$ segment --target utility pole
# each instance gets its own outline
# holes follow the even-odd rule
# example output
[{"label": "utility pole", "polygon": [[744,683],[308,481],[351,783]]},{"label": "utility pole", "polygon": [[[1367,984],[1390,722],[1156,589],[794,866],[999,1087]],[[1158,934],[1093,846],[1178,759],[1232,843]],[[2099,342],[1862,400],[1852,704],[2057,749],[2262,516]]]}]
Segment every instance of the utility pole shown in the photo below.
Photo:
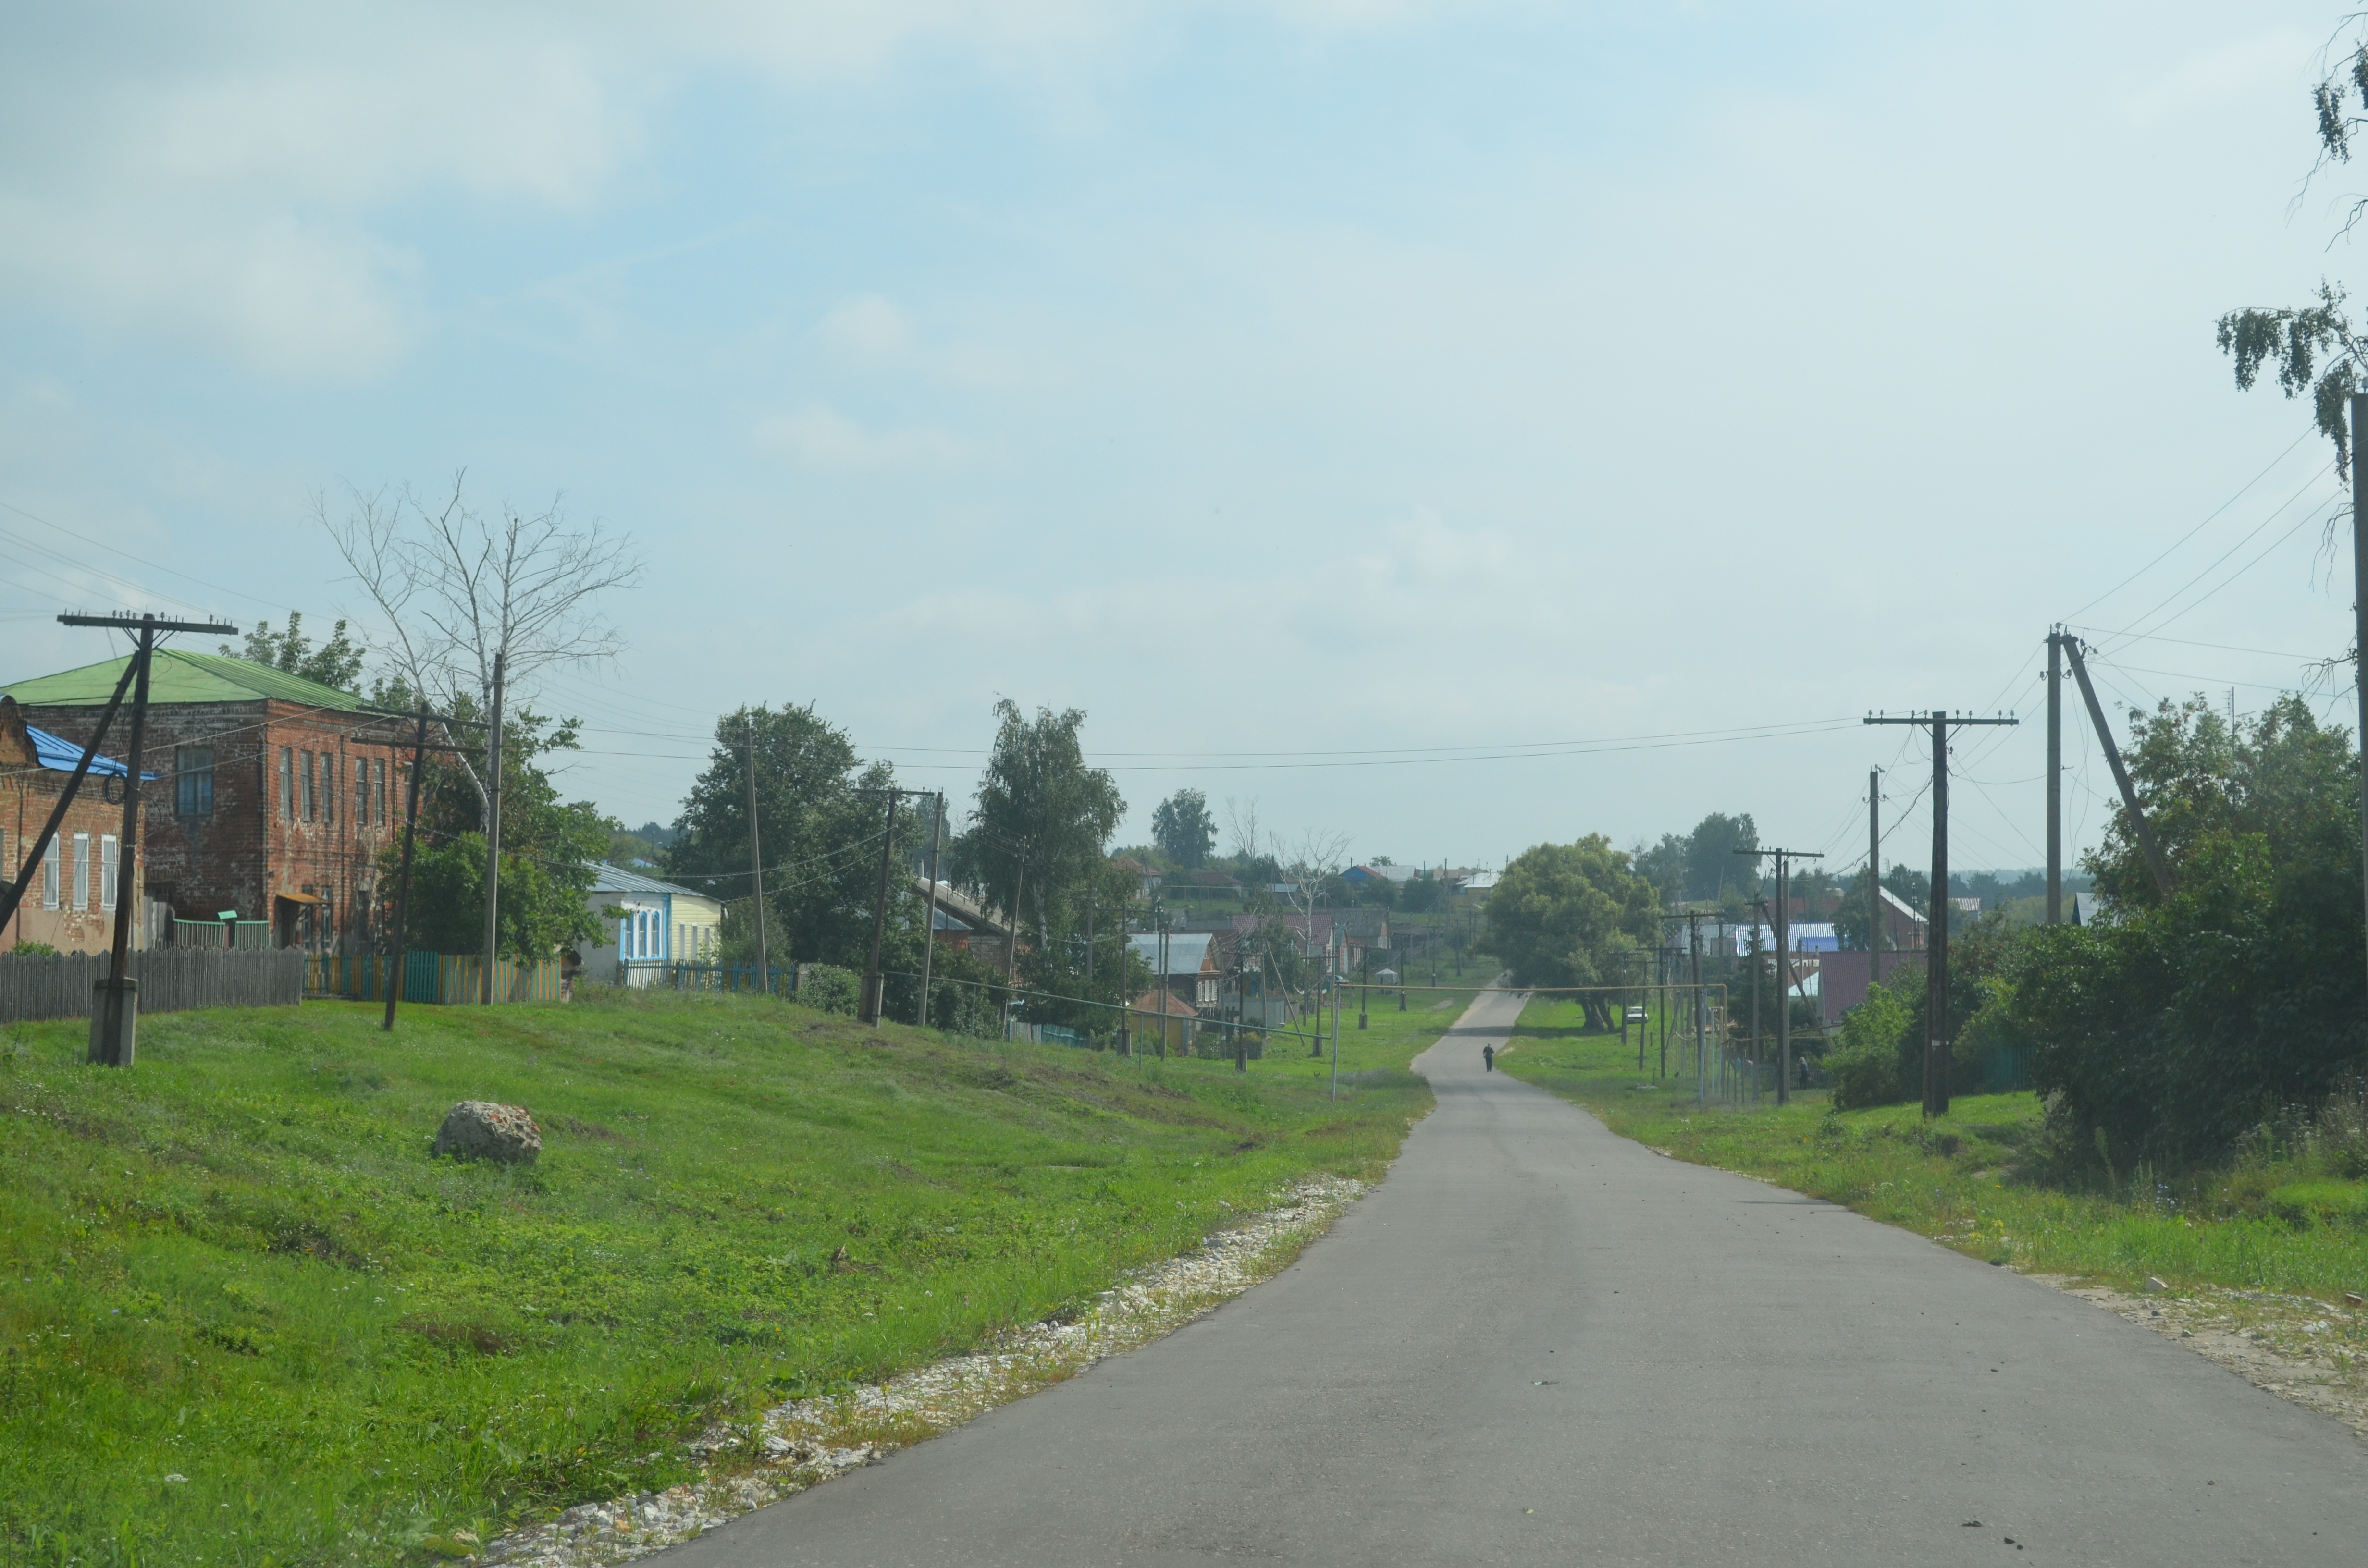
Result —
[{"label": "utility pole", "polygon": [[746,776],[752,890],[752,907],[754,915],[757,971],[760,991],[769,996],[769,971],[765,911],[756,770],[754,722],[751,717],[747,723],[746,738]]},{"label": "utility pole", "polygon": [[1750,940],[1751,981],[1751,996],[1750,1063],[1752,1067],[1751,1097],[1756,1102],[1759,1096],[1759,1069],[1761,1051],[1761,1007],[1760,1004],[1761,932],[1765,928],[1762,921],[1755,920]]},{"label": "utility pole", "polygon": [[1697,1052],[1698,1104],[1706,1098],[1708,1085],[1706,1056],[1705,1012],[1702,979],[1702,946],[1699,923],[1701,912],[1689,912],[1690,943],[1693,1000],[1692,1005]]},{"label": "utility pole", "polygon": [[[1930,726],[1933,774],[1931,790],[1933,834],[1927,961],[1926,1053],[1923,1078],[1923,1112],[1928,1118],[1946,1114],[1949,1104],[1949,1062],[1946,1041],[1949,918],[1952,908],[1948,889],[1948,790],[1947,735],[1951,726],[2012,726],[2019,722],[2011,716],[1981,718],[1961,715],[1952,719],[1944,710],[1934,710],[1928,715],[1867,715],[1865,724]],[[2080,665],[2075,650],[2074,665],[2077,675]]]},{"label": "utility pole", "polygon": [[[928,883],[917,1026],[927,1028],[930,1019],[930,981],[935,941],[935,924],[938,907],[936,891],[942,844],[942,830],[944,815],[944,793],[939,791],[936,793],[932,845],[928,865]],[[1091,975],[1091,940],[1089,925],[1088,948],[1088,979]]]},{"label": "utility pole", "polygon": [[480,992],[480,1005],[491,1006],[497,946],[498,877],[501,837],[502,749],[507,650],[496,653],[493,675],[493,699],[489,731],[485,788],[487,859],[484,897],[484,951]]},{"label": "utility pole", "polygon": [[1120,1056],[1132,1058],[1133,1053],[1131,1025],[1133,1004],[1128,960],[1129,955],[1127,910],[1122,907],[1119,913],[1115,961],[1118,965],[1121,1004],[1118,1047]]},{"label": "utility pole", "polygon": [[[1789,1103],[1791,1069],[1790,1022],[1793,966],[1790,940],[1790,876],[1792,861],[1801,858],[1822,858],[1822,853],[1777,848],[1773,849],[1736,849],[1733,853],[1750,857],[1771,856],[1776,859],[1777,899],[1773,923],[1781,969],[1778,983],[1779,1017],[1778,1020],[1779,1068],[1777,1101],[1780,1108]],[[1757,964],[1755,960],[1755,988],[1757,983]],[[1755,1028],[1758,1020],[1755,1001]]]},{"label": "utility pole", "polygon": [[1172,1014],[1170,1006],[1168,924],[1164,907],[1155,903],[1155,915],[1157,927],[1156,950],[1159,971],[1156,991],[1160,1014],[1160,1028],[1157,1046],[1157,1057],[1166,1060]]},{"label": "utility pole", "polygon": [[[2355,685],[2358,690],[2362,726],[2355,733],[2362,745],[2362,786],[2363,867],[2368,867],[2368,676],[2361,673],[2368,665],[2368,478],[2359,459],[2361,432],[2368,426],[2368,394],[2352,393],[2351,414],[2354,514],[2355,619]],[[2363,877],[2363,898],[2368,898],[2368,877]]]},{"label": "utility pole", "polygon": [[2157,889],[2166,901],[2171,894],[2172,883],[2167,862],[2142,809],[2089,679],[2080,642],[2067,635],[2061,640],[2103,750]]},{"label": "utility pole", "polygon": [[884,979],[881,967],[896,809],[902,790],[891,787],[883,790],[886,797],[884,826],[875,915],[875,924],[867,961],[859,1022],[877,1028],[882,1021]]},{"label": "utility pole", "polygon": [[[131,682],[132,711],[129,744],[124,756],[125,792],[118,853],[116,908],[108,973],[96,999],[86,1060],[93,1064],[129,1068],[135,1061],[138,983],[127,973],[141,846],[141,793],[145,716],[154,652],[160,635],[178,631],[235,635],[238,628],[213,623],[161,620],[152,614],[100,616],[59,615],[61,625],[115,628],[132,633],[136,650],[126,674]],[[96,754],[96,740],[76,772],[74,788],[78,786]],[[29,859],[16,892],[19,897],[39,859]],[[62,799],[45,839],[63,817],[66,801]],[[108,716],[121,701],[123,687],[120,683]]]},{"label": "utility pole", "polygon": [[[1345,966],[1343,961],[1334,966],[1332,1024],[1332,1048],[1329,1098],[1337,1102],[1341,1015],[1343,999],[1340,994],[1341,983],[1345,981]],[[1339,957],[1345,960],[1345,949],[1342,945]],[[1336,934],[1339,928],[1336,923]]]},{"label": "utility pole", "polygon": [[1868,801],[1869,815],[1868,864],[1870,881],[1868,943],[1870,954],[1870,988],[1880,982],[1880,959],[1885,925],[1880,862],[1880,768],[1871,768]]},{"label": "utility pole", "polygon": [[415,853],[420,795],[429,714],[424,699],[418,705],[412,761],[406,791],[405,825],[398,880],[397,905],[392,956],[392,972],[388,979],[382,1030],[390,1033],[393,1028],[398,999],[402,991],[406,954],[408,900]]},{"label": "utility pole", "polygon": [[1370,949],[1360,949],[1360,1017],[1359,1030],[1368,1029],[1367,998],[1369,988],[1370,968]]},{"label": "utility pole", "polygon": [[2045,924],[2060,924],[2062,912],[2062,835],[2061,831],[2063,631],[2059,625],[2048,633],[2046,777],[2045,805]]}]

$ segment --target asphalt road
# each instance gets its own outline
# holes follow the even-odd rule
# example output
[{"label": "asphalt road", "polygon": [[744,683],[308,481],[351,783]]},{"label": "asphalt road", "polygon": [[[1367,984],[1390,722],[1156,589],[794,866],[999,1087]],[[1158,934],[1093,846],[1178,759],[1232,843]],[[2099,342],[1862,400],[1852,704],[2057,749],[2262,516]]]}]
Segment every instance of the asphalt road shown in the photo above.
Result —
[{"label": "asphalt road", "polygon": [[2333,1422],[2269,1395],[2177,1345],[2048,1288],[1799,1195],[1652,1154],[1551,1096],[1481,1069],[1481,1046],[1502,1040],[1519,999],[1485,994],[1418,1062],[1439,1095],[1391,1175],[1288,1271],[1163,1341],[886,1460],[722,1528],[667,1554],[681,1568],[894,1565],[1555,1563],[1802,1563],[2360,1564],[2368,1561],[2368,1449]]}]

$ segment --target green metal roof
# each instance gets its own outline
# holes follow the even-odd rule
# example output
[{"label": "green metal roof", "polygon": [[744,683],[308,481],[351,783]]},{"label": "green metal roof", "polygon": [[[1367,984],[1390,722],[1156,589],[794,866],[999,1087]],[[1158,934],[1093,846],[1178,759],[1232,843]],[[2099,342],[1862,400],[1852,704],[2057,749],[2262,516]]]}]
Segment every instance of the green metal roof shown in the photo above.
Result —
[{"label": "green metal roof", "polygon": [[[362,699],[250,660],[162,647],[155,652],[150,676],[151,704],[251,702],[267,699],[341,711],[364,711]],[[15,682],[0,689],[24,706],[105,706],[131,655],[57,674]]]}]

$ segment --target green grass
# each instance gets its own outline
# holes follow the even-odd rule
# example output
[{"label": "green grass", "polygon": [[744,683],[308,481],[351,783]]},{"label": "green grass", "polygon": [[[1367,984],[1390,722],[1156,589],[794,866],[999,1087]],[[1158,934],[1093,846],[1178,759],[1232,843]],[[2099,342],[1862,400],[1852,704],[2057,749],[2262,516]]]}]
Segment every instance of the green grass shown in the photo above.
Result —
[{"label": "green grass", "polygon": [[[1328,1098],[1328,1062],[1144,1060],[883,1029],[761,999],[638,993],[549,1006],[408,1010],[389,1038],[369,1006],[337,1003],[143,1018],[138,1066],[117,1073],[84,1065],[85,1024],[20,1025],[0,1041],[0,1557],[13,1563],[175,1564],[424,1562],[463,1529],[481,1537],[576,1502],[668,1484],[689,1473],[677,1445],[710,1423],[953,1353],[1092,1296],[1129,1267],[1189,1248],[1224,1215],[1314,1170],[1377,1176],[1430,1098],[1405,1062],[1429,1038],[1411,1027],[1344,1034],[1342,1097]],[[472,1096],[528,1105],[545,1131],[540,1164],[517,1170],[429,1157],[445,1109]]]},{"label": "green grass", "polygon": [[1581,1032],[1575,1004],[1535,1001],[1525,1009],[1514,1048],[1499,1062],[1504,1070],[1590,1108],[1614,1131],[1688,1161],[1738,1172],[1838,1202],[1993,1262],[2132,1288],[2152,1275],[2180,1288],[2214,1285],[2331,1297],[2368,1290],[2368,1225],[2354,1222],[2341,1193],[2321,1189],[2277,1206],[2272,1197],[2302,1173],[2278,1159],[2250,1160],[2165,1181],[2146,1171],[2116,1172],[2068,1160],[2047,1147],[2038,1097],[2029,1093],[1956,1097],[1948,1115],[1927,1124],[1915,1105],[1837,1112],[1815,1091],[1777,1110],[1770,1093],[1757,1108],[1696,1105],[1691,1062],[1672,1052],[1668,1082],[1636,1074],[1633,1048],[1623,1058],[1617,1037]]}]

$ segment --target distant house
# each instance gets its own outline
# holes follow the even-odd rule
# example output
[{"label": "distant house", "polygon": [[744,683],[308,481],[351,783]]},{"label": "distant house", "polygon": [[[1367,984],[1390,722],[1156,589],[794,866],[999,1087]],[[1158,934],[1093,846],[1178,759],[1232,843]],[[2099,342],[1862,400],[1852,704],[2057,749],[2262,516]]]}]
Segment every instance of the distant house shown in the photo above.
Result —
[{"label": "distant house", "polygon": [[1129,1021],[1132,1033],[1136,1037],[1136,1049],[1140,1049],[1142,1036],[1165,1034],[1168,1047],[1181,1051],[1189,1041],[1199,1018],[1199,1010],[1169,991],[1152,990],[1134,999]]},{"label": "distant house", "polygon": [[[96,953],[110,950],[118,893],[124,763],[101,756],[95,760],[6,932],[0,932],[0,951],[26,942],[48,944],[63,952]],[[20,706],[0,695],[0,875],[14,882],[81,758],[83,748],[26,723]],[[144,858],[134,855],[135,913],[143,909]],[[134,946],[148,947],[148,921],[134,922]]]},{"label": "distant house", "polygon": [[584,956],[589,974],[630,986],[647,986],[664,966],[677,963],[712,964],[719,959],[723,904],[715,898],[636,872],[603,864],[592,868],[596,878],[586,896],[586,906],[615,922],[605,926],[608,938]]},{"label": "distant house", "polygon": [[1219,985],[1223,976],[1222,949],[1212,934],[1169,931],[1166,937],[1166,975],[1159,977],[1161,937],[1156,933],[1130,935],[1128,941],[1130,951],[1160,979],[1168,994],[1197,1009],[1213,1008],[1219,1001]]}]

